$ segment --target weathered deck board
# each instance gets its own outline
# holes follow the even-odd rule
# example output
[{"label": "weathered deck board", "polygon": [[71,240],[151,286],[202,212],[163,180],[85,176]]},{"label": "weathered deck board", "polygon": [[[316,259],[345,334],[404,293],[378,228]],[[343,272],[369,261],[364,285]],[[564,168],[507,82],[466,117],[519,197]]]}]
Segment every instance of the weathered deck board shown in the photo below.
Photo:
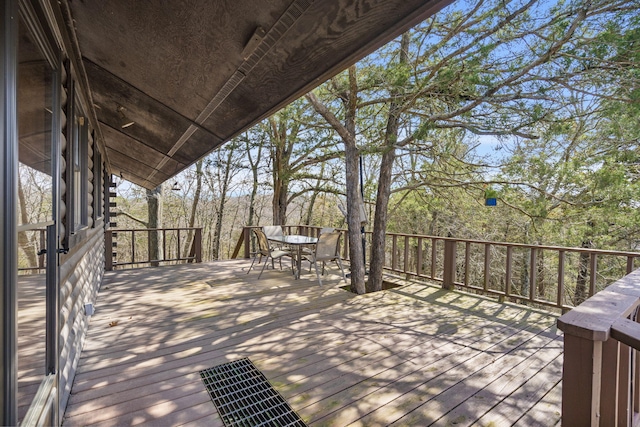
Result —
[{"label": "weathered deck board", "polygon": [[555,317],[542,312],[424,285],[410,284],[394,290],[358,297],[338,288],[337,275],[320,287],[312,274],[295,282],[287,271],[266,271],[261,280],[257,280],[258,271],[245,274],[248,263],[243,260],[123,271],[106,274],[64,418],[64,425],[222,425],[200,379],[197,371],[248,356],[309,425],[429,425],[549,425],[559,421],[562,340],[555,331]]}]

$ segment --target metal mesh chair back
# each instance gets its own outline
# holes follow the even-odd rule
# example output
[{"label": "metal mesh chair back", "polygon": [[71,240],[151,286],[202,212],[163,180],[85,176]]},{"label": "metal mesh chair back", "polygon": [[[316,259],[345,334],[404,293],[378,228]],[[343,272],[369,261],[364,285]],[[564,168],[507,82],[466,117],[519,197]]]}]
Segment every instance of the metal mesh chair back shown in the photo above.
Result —
[{"label": "metal mesh chair back", "polygon": [[339,232],[334,231],[332,232],[320,234],[316,246],[315,261],[325,261],[332,260],[336,258],[338,254],[339,243],[341,235],[342,234]]},{"label": "metal mesh chair back", "polygon": [[259,253],[264,256],[269,256],[270,254],[270,249],[267,237],[264,232],[260,229],[253,229],[254,232],[257,238],[258,244]]},{"label": "metal mesh chair back", "polygon": [[282,236],[285,234],[281,225],[273,225],[271,226],[263,226],[263,229],[264,233],[267,237]]}]

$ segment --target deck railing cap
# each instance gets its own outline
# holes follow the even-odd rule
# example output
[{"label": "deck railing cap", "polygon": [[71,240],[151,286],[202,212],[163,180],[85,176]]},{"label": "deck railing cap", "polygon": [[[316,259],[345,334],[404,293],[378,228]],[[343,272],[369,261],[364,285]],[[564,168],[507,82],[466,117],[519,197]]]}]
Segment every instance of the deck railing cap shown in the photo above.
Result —
[{"label": "deck railing cap", "polygon": [[640,270],[637,270],[615,282],[606,289],[596,294],[558,319],[558,328],[567,334],[595,341],[606,341],[609,337],[611,326],[617,321],[628,317],[640,304]]}]

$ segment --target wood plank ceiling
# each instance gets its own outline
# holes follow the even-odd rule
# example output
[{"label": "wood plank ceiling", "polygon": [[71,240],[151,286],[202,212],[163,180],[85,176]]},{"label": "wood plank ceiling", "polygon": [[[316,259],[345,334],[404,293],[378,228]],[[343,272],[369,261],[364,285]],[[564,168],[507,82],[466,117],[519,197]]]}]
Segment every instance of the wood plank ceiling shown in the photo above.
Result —
[{"label": "wood plank ceiling", "polygon": [[[228,140],[297,98],[451,2],[447,0],[246,0],[133,1],[127,0],[94,1],[67,0],[63,4],[72,20],[98,123],[97,136],[105,145],[110,172],[149,189],[156,187]],[[123,116],[134,124],[123,129]]]}]

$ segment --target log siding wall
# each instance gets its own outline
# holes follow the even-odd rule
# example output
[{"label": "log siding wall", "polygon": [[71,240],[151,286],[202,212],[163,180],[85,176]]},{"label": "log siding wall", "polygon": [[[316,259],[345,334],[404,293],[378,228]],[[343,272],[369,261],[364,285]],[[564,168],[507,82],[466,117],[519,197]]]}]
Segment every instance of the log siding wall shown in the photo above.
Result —
[{"label": "log siding wall", "polygon": [[59,337],[60,343],[60,409],[62,414],[68,401],[89,322],[89,317],[85,315],[84,303],[95,303],[98,290],[102,281],[104,270],[104,242],[102,227],[91,230],[84,241],[76,246],[73,251],[68,254],[60,267],[60,312],[59,317],[60,333]]}]

